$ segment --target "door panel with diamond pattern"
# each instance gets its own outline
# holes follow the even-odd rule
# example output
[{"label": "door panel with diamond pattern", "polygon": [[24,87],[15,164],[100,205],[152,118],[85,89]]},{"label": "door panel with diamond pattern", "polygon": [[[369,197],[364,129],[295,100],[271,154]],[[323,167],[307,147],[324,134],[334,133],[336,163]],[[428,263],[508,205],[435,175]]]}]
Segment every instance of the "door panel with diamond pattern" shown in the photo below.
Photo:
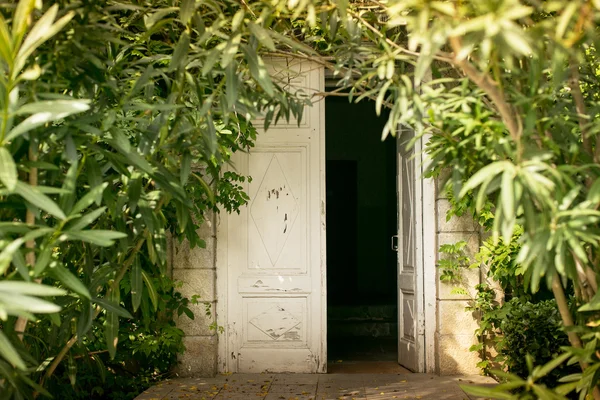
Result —
[{"label": "door panel with diamond pattern", "polygon": [[[220,370],[224,372],[325,372],[325,310],[324,193],[324,162],[323,101],[305,109],[301,125],[294,121],[280,123],[259,135],[255,147],[248,153],[236,153],[232,159],[237,173],[251,176],[252,180],[243,187],[250,197],[249,204],[237,214],[222,217],[227,229],[219,228],[218,244],[226,249],[218,253],[227,259],[227,294],[226,359],[220,361]],[[302,90],[308,95],[323,91],[323,69],[311,63],[280,60],[270,63],[271,73],[280,85]]]}]

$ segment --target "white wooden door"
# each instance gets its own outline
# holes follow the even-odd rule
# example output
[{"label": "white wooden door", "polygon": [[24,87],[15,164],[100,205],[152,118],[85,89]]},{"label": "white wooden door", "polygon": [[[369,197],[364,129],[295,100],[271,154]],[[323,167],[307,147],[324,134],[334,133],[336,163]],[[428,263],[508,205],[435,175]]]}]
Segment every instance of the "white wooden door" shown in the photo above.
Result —
[{"label": "white wooden door", "polygon": [[[228,216],[225,229],[219,228],[218,244],[226,248],[217,254],[226,259],[227,273],[226,341],[225,360],[220,360],[220,370],[231,372],[290,372],[313,373],[326,371],[325,345],[326,341],[326,291],[325,274],[324,111],[323,100],[306,109],[300,127],[296,121],[281,121],[266,132],[259,134],[255,147],[247,154],[237,153],[233,159],[236,170],[243,175],[251,175],[252,181],[244,186],[251,202],[238,213]],[[323,92],[324,76],[322,67],[312,63],[281,59],[269,61],[272,76],[282,84],[302,90],[306,93]],[[263,123],[256,120],[257,129]]]},{"label": "white wooden door", "polygon": [[407,150],[406,145],[414,136],[414,132],[409,129],[402,129],[400,136],[397,140],[398,152],[397,163],[398,229],[398,363],[415,372],[423,372],[423,356],[421,358],[424,330],[419,328],[422,324],[422,303],[419,290],[419,275],[417,266],[421,240],[419,229],[421,225],[419,221],[421,208],[420,174],[416,173],[417,167],[413,149]]}]

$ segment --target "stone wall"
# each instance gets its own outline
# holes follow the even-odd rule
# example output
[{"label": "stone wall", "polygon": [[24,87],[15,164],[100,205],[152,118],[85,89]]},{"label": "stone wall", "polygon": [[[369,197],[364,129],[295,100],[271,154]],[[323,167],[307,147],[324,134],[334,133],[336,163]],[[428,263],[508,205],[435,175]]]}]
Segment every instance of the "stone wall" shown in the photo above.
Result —
[{"label": "stone wall", "polygon": [[[189,306],[196,317],[193,321],[184,314],[177,319],[177,326],[183,330],[185,334],[184,342],[186,349],[185,353],[180,356],[178,372],[181,376],[214,376],[217,371],[217,333],[209,327],[216,321],[216,244],[215,215],[211,213],[204,224],[200,227],[198,234],[206,243],[206,247],[190,249],[189,243],[185,240],[180,243],[176,240],[171,240],[171,256],[172,276],[174,280],[182,285],[178,290],[186,297],[191,299],[193,295],[198,295],[200,304]],[[207,306],[210,312],[207,316]]]},{"label": "stone wall", "polygon": [[[475,365],[481,360],[476,352],[470,352],[469,348],[477,342],[474,332],[478,327],[478,321],[473,315],[464,310],[468,303],[469,296],[451,293],[454,285],[440,282],[438,270],[437,283],[437,324],[435,341],[436,345],[436,371],[442,375],[465,374],[478,374],[481,370]],[[479,226],[469,214],[461,217],[454,217],[450,220],[446,221],[446,214],[451,205],[438,184],[436,199],[437,239],[438,246],[445,244],[453,244],[463,240],[467,242],[466,254],[472,257],[478,250],[480,243],[480,231]],[[465,285],[471,291],[468,295],[474,296],[475,292],[474,287],[481,282],[481,269],[467,269],[463,274]],[[438,253],[438,260],[442,256]]]},{"label": "stone wall", "polygon": [[[216,321],[216,243],[215,216],[211,214],[209,220],[199,228],[199,236],[206,241],[206,248],[190,249],[186,240],[179,244],[176,240],[170,241],[170,264],[173,278],[183,285],[178,289],[185,297],[200,296],[200,304],[191,306],[196,318],[191,320],[183,314],[177,321],[178,325],[185,333],[184,342],[187,350],[180,358],[179,375],[184,376],[214,376],[217,371],[217,333],[208,327]],[[476,365],[479,360],[477,353],[469,352],[469,347],[477,341],[474,335],[478,320],[465,310],[468,296],[452,294],[452,286],[438,281],[436,305],[437,311],[437,324],[435,337],[436,357],[436,372],[442,375],[463,374],[476,374],[480,372]],[[436,197],[437,245],[455,243],[464,239],[468,244],[468,254],[472,256],[478,250],[481,238],[478,225],[468,216],[446,220],[446,213],[450,206],[442,191],[438,188]],[[465,270],[464,276],[471,291],[482,279],[480,269]],[[210,307],[210,315],[206,315],[206,302]]]}]

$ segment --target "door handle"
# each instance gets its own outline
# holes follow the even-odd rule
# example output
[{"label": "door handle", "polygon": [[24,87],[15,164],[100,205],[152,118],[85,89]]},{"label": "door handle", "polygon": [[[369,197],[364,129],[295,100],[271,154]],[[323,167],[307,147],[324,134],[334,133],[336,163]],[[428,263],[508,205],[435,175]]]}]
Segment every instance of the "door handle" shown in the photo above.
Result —
[{"label": "door handle", "polygon": [[391,238],[391,249],[394,251],[398,251],[399,247],[398,242],[399,244],[399,239],[398,235],[393,235]]}]

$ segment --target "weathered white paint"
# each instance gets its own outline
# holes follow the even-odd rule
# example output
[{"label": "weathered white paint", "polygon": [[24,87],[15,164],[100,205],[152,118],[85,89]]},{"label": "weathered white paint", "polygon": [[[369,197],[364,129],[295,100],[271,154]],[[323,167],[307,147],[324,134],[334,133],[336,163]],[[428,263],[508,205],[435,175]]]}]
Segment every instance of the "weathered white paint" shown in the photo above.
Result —
[{"label": "weathered white paint", "polygon": [[[326,372],[326,294],[325,271],[324,110],[323,101],[306,108],[300,127],[295,121],[280,123],[259,135],[255,146],[250,153],[236,153],[232,159],[237,172],[254,178],[244,188],[251,198],[250,203],[239,214],[221,215],[218,228],[217,252],[219,304],[218,309],[218,323],[224,327],[225,333],[219,344],[219,371],[224,372],[300,372],[305,373]],[[323,69],[312,63],[280,59],[270,61],[271,74],[282,85],[302,90],[310,96],[312,92],[322,92],[324,85]]]},{"label": "weathered white paint", "polygon": [[422,285],[421,274],[418,267],[422,265],[422,254],[421,250],[422,240],[420,219],[422,206],[421,187],[420,182],[417,178],[415,159],[412,154],[420,149],[407,149],[406,145],[414,136],[414,132],[409,129],[402,129],[397,140],[398,152],[397,162],[398,236],[398,362],[405,367],[418,373],[423,370],[424,357],[422,357],[424,328],[422,308]]},{"label": "weathered white paint", "polygon": [[[432,373],[436,372],[435,335],[437,324],[436,300],[437,292],[437,277],[436,256],[438,247],[437,239],[436,190],[435,179],[425,179],[424,174],[430,162],[429,156],[424,151],[420,151],[420,155],[417,159],[420,165],[420,181],[422,185],[422,196],[423,200],[422,213],[422,229],[423,246],[422,244],[423,262],[423,306],[425,325],[424,343],[425,347],[425,368],[422,372]],[[423,143],[427,143],[432,135],[426,133],[420,140],[420,145],[423,149]]]}]

